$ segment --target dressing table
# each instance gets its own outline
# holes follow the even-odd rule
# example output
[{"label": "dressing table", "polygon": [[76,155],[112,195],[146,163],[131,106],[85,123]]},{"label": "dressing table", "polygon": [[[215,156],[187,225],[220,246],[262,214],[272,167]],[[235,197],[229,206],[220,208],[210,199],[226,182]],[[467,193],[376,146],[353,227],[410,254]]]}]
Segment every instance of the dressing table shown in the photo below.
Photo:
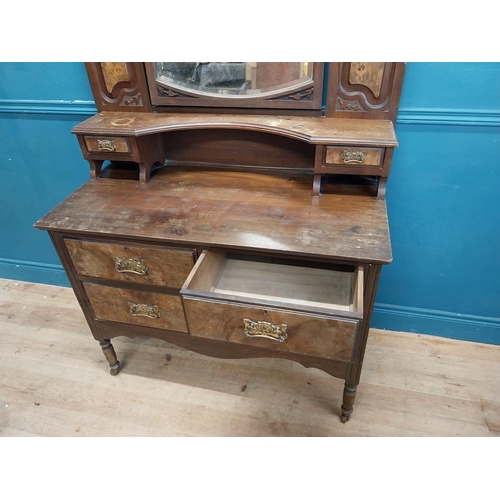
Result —
[{"label": "dressing table", "polygon": [[152,336],[205,355],[229,358],[278,357],[315,367],[345,381],[340,418],[345,423],[352,414],[381,268],[392,261],[385,193],[394,148],[398,146],[394,127],[405,68],[403,63],[86,63],[98,113],[72,129],[90,166],[90,179],[34,225],[49,233],[93,335],[100,344],[114,376],[121,366],[110,339],[120,336]]}]

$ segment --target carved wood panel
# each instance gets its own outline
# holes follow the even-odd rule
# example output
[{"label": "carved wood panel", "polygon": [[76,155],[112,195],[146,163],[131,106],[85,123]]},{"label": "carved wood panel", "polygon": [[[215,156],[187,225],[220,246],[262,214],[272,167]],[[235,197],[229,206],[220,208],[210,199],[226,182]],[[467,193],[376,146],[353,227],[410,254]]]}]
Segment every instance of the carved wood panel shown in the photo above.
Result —
[{"label": "carved wood panel", "polygon": [[329,64],[329,84],[327,100],[326,116],[330,117],[378,119],[396,120],[397,113],[405,67],[405,63],[385,62],[356,62],[340,63]]},{"label": "carved wood panel", "polygon": [[121,62],[95,62],[91,63],[85,63],[96,105],[98,111],[150,112],[152,110],[148,92],[144,67],[142,63]]}]

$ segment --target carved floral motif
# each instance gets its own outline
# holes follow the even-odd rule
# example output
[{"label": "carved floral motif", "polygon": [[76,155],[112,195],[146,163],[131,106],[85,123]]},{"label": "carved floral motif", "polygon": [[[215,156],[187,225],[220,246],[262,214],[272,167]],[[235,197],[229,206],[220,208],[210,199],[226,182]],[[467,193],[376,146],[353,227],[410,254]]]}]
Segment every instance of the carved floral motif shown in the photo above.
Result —
[{"label": "carved floral motif", "polygon": [[157,88],[158,96],[163,97],[168,97],[173,98],[171,97],[193,98],[194,96],[183,94],[179,92],[177,92],[167,87],[165,87],[161,85],[157,85]]},{"label": "carved floral motif", "polygon": [[131,106],[141,106],[143,105],[142,101],[142,97],[140,93],[135,94],[137,95],[131,96],[125,96],[122,100],[120,104],[120,105]]},{"label": "carved floral motif", "polygon": [[343,99],[338,95],[337,96],[337,110],[342,111],[347,111],[362,112],[366,111],[361,105],[359,101],[360,100],[354,99],[349,100]]}]

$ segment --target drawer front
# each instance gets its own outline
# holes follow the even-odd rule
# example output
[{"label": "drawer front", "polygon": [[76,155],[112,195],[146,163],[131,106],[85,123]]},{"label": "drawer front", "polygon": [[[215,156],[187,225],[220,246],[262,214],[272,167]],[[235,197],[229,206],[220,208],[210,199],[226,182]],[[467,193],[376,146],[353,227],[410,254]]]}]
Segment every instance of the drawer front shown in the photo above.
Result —
[{"label": "drawer front", "polygon": [[359,321],[355,320],[325,318],[283,311],[183,297],[190,335],[265,348],[277,351],[297,353],[343,361],[350,361]]},{"label": "drawer front", "polygon": [[84,287],[94,312],[97,319],[171,330],[187,333],[187,329],[180,297],[171,295],[129,290],[85,283]]},{"label": "drawer front", "polygon": [[70,239],[66,239],[65,243],[78,275],[105,278],[147,284],[159,285],[180,288],[189,274],[194,264],[194,250],[183,250],[123,245]]},{"label": "drawer front", "polygon": [[380,148],[371,148],[327,147],[325,155],[325,164],[348,166],[354,167],[359,166],[382,166],[384,149]]},{"label": "drawer front", "polygon": [[127,154],[131,153],[130,145],[127,138],[123,137],[101,137],[85,136],[84,138],[87,148],[89,152],[108,153],[118,153]]}]

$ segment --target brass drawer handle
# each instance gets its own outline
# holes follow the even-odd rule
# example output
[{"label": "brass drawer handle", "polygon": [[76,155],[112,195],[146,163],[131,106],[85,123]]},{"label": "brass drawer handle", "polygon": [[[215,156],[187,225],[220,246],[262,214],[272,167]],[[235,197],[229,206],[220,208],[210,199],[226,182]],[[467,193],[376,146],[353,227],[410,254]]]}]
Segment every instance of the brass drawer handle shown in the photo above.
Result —
[{"label": "brass drawer handle", "polygon": [[246,336],[253,337],[261,337],[271,339],[280,342],[284,342],[287,337],[287,324],[281,324],[277,325],[267,322],[259,321],[255,322],[248,319],[243,319],[244,324],[245,328],[244,332]]},{"label": "brass drawer handle", "polygon": [[363,151],[353,151],[343,150],[341,154],[341,159],[342,159],[344,163],[362,163],[365,161],[366,157],[366,153]]},{"label": "brass drawer handle", "polygon": [[148,273],[148,268],[147,268],[145,260],[137,260],[130,258],[121,258],[115,257],[115,269],[117,272],[124,273],[128,272],[144,276]]},{"label": "brass drawer handle", "polygon": [[129,311],[132,316],[142,316],[154,319],[160,318],[159,308],[157,305],[139,304],[129,302]]},{"label": "brass drawer handle", "polygon": [[97,143],[99,151],[107,151],[114,152],[116,149],[116,145],[114,140],[106,139],[97,139]]}]

